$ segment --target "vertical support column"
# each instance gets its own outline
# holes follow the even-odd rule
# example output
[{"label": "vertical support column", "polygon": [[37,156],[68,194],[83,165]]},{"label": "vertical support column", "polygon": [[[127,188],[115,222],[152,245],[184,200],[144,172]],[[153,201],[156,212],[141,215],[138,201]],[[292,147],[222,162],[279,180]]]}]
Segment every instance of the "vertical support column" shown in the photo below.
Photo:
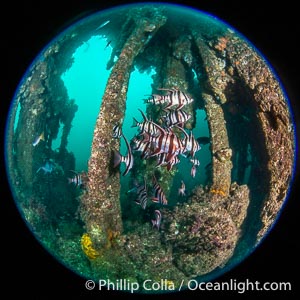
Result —
[{"label": "vertical support column", "polygon": [[224,64],[222,60],[216,57],[212,50],[207,46],[199,33],[194,33],[195,42],[201,56],[208,79],[207,82],[210,92],[203,91],[202,96],[205,102],[205,106],[211,137],[212,165],[212,185],[210,191],[214,194],[226,197],[228,197],[231,183],[231,175],[232,163],[231,161],[232,151],[229,146],[227,130],[223,111],[221,104],[227,101],[224,91],[230,78],[224,71]]},{"label": "vertical support column", "polygon": [[227,197],[229,193],[231,182],[231,174],[232,164],[231,160],[232,152],[229,146],[227,131],[224,118],[224,114],[222,108],[215,102],[214,97],[208,94],[204,93],[202,95],[205,102],[205,107],[211,136],[211,140],[212,162],[213,171],[212,178],[212,185],[210,190],[212,193]]},{"label": "vertical support column", "polygon": [[166,21],[165,17],[158,13],[153,19],[133,17],[136,25],[134,30],[128,38],[122,50],[120,55],[111,72],[102,101],[100,112],[97,119],[93,137],[91,159],[90,157],[88,168],[88,174],[89,180],[86,193],[81,198],[82,203],[81,214],[86,226],[88,233],[98,249],[102,248],[107,244],[109,236],[115,236],[122,232],[121,208],[119,199],[120,187],[120,174],[113,169],[111,164],[112,150],[119,150],[120,146],[120,141],[112,138],[113,126],[117,123],[122,124],[126,107],[126,101],[129,78],[133,67],[134,59],[157,31]]}]

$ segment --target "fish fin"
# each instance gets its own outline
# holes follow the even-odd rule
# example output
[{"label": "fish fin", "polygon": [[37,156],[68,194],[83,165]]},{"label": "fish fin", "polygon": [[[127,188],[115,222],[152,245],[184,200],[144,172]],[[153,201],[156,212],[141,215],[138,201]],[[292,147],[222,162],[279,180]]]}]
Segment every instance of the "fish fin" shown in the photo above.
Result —
[{"label": "fish fin", "polygon": [[182,104],[181,104],[177,106],[176,111],[180,111],[184,105]]},{"label": "fish fin", "polygon": [[162,127],[155,123],[153,123],[156,129],[158,129],[161,133],[162,134],[166,134],[167,133],[165,129],[162,128]]},{"label": "fish fin", "polygon": [[131,168],[126,167],[125,171],[123,172],[122,176],[126,176]]},{"label": "fish fin", "polygon": [[43,131],[40,136],[40,140],[46,141],[45,140],[45,136]]},{"label": "fish fin", "polygon": [[144,121],[148,121],[148,119],[144,113],[141,109],[138,109],[141,113],[143,117]]},{"label": "fish fin", "polygon": [[176,89],[162,88],[157,88],[157,90],[166,91],[170,93],[176,91]]},{"label": "fish fin", "polygon": [[169,172],[172,168],[172,165],[173,164],[169,163],[167,165],[167,169]]},{"label": "fish fin", "polygon": [[171,162],[173,158],[174,158],[176,154],[174,153],[168,153],[165,160],[167,164],[168,163]]},{"label": "fish fin", "polygon": [[133,116],[133,123],[131,127],[132,129],[134,127],[138,127],[138,123],[139,123]]},{"label": "fish fin", "polygon": [[158,101],[161,101],[162,97],[162,95],[156,94],[152,94],[152,95],[153,98],[158,97],[159,98]]},{"label": "fish fin", "polygon": [[152,197],[151,198],[152,202],[157,203],[159,203],[160,202],[158,198]]},{"label": "fish fin", "polygon": [[72,182],[72,178],[67,178],[68,180],[68,184],[71,184]]},{"label": "fish fin", "polygon": [[120,164],[122,160],[122,156],[121,155],[118,151],[114,150],[114,163],[113,167],[115,168]]},{"label": "fish fin", "polygon": [[37,174],[41,169],[41,168],[40,166],[36,172]]},{"label": "fish fin", "polygon": [[154,166],[157,168],[161,166],[164,162],[162,161],[161,163],[160,161]]},{"label": "fish fin", "polygon": [[138,205],[141,205],[140,201],[138,199],[134,199],[136,200],[132,200]]},{"label": "fish fin", "polygon": [[157,149],[148,157],[153,157],[162,153],[164,152],[159,148],[155,148]]},{"label": "fish fin", "polygon": [[169,109],[173,106],[172,103],[169,103],[166,107],[165,106],[163,110],[167,112],[169,110],[171,110]]},{"label": "fish fin", "polygon": [[148,158],[148,153],[149,155],[148,151],[149,143],[148,144],[144,150],[141,155],[141,158],[144,159]]},{"label": "fish fin", "polygon": [[69,170],[69,172],[71,172],[75,174],[75,175],[79,175],[78,174],[77,172],[73,170]]}]

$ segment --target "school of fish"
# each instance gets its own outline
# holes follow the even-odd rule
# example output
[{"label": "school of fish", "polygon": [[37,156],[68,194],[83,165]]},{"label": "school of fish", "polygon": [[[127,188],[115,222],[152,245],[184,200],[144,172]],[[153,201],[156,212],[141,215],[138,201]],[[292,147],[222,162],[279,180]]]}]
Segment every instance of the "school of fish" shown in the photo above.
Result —
[{"label": "school of fish", "polygon": [[[123,162],[126,166],[122,176],[126,176],[133,166],[134,162],[133,151],[137,151],[141,153],[141,158],[144,159],[156,158],[157,162],[156,167],[166,167],[169,172],[174,166],[180,162],[179,155],[190,158],[192,164],[191,175],[194,178],[196,174],[196,168],[200,165],[200,161],[195,157],[196,152],[202,149],[191,131],[187,133],[185,127],[186,123],[192,116],[182,109],[193,102],[193,99],[184,92],[177,89],[158,89],[162,91],[166,91],[165,95],[154,94],[148,99],[144,101],[151,105],[158,105],[162,106],[162,110],[165,114],[157,122],[148,118],[143,111],[139,109],[142,116],[142,121],[134,120],[132,127],[137,127],[140,133],[132,139],[130,144],[123,134],[119,124],[114,124],[112,138],[123,138],[127,148],[127,155],[121,155],[119,151],[114,151],[114,166],[115,168]],[[167,205],[168,201],[163,190],[155,176],[153,174],[152,185],[153,196],[149,198],[154,202],[163,205]],[[146,178],[141,185],[136,184],[135,190],[137,195],[135,202],[140,205],[142,209],[146,209],[148,199]],[[155,210],[155,219],[151,220],[154,228],[155,227],[159,230],[162,218],[161,214],[159,210]],[[178,190],[178,195],[185,196],[185,184],[181,180],[181,185]]]}]

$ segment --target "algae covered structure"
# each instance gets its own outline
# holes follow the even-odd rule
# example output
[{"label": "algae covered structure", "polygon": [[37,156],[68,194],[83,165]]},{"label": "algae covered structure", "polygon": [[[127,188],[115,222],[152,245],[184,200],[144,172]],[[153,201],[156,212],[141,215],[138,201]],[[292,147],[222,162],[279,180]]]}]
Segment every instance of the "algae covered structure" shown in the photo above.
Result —
[{"label": "algae covered structure", "polygon": [[[295,141],[292,119],[288,100],[278,79],[266,61],[246,39],[226,24],[205,14],[187,8],[163,4],[146,4],[125,6],[97,13],[71,26],[48,45],[31,65],[21,82],[12,103],[6,134],[6,167],[14,197],[21,214],[32,232],[48,251],[69,268],[83,277],[95,280],[106,279],[114,283],[123,279],[137,284],[140,292],[158,292],[178,289],[183,279],[185,283],[194,278],[200,281],[213,279],[230,269],[252,252],[274,223],[287,196],[293,174]],[[166,280],[165,288],[149,290],[144,284],[147,280],[158,283],[162,279]],[[79,62],[86,67],[86,75],[78,68]]]}]

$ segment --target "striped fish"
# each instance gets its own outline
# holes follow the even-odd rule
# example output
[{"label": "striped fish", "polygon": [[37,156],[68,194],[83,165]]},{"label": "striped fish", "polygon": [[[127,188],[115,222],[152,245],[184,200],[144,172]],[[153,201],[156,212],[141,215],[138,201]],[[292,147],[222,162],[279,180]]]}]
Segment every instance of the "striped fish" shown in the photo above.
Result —
[{"label": "striped fish", "polygon": [[151,221],[154,229],[155,226],[159,231],[160,227],[162,218],[161,212],[159,210],[155,210],[154,212],[155,216],[155,218],[156,219],[152,220]]},{"label": "striped fish", "polygon": [[185,138],[184,136],[183,142],[182,142],[184,146],[183,153],[188,151],[190,152],[190,156],[194,157],[195,153],[201,149],[200,145],[199,144],[193,135],[193,134],[191,131],[189,135],[185,132],[185,130],[177,126],[177,128],[181,130],[184,134]]},{"label": "striped fish", "polygon": [[197,159],[190,159],[190,162],[194,165],[198,167],[199,165],[200,167],[200,161]]},{"label": "striped fish", "polygon": [[113,127],[113,138],[118,139],[122,136],[122,131],[119,124],[115,124]]},{"label": "striped fish", "polygon": [[189,139],[187,142],[186,147],[189,152],[190,150],[190,154],[193,158],[195,154],[195,153],[201,149],[200,145],[199,144],[193,135],[192,132],[190,132]]},{"label": "striped fish", "polygon": [[136,203],[142,207],[142,209],[145,209],[147,204],[148,197],[147,196],[147,189],[146,180],[144,177],[144,184],[137,187],[137,199],[135,200],[135,204]]},{"label": "striped fish", "polygon": [[143,111],[139,109],[143,117],[143,121],[142,122],[138,122],[134,117],[133,120],[133,125],[130,127],[138,127],[142,133],[145,132],[150,133],[148,134],[154,135],[156,134],[158,130],[157,127],[159,125],[157,125],[152,121],[147,118]]},{"label": "striped fish", "polygon": [[168,100],[168,95],[164,95],[152,94],[152,96],[148,99],[144,100],[145,103],[150,103],[156,105],[165,104],[163,103],[168,103],[169,99]]},{"label": "striped fish", "polygon": [[172,107],[176,106],[176,110],[179,110],[186,105],[192,103],[194,100],[185,93],[177,89],[164,89],[162,88],[157,90],[163,90],[168,92],[167,95],[158,95],[154,94],[151,98],[146,101],[148,103],[152,103],[156,105],[158,104],[162,104],[167,103],[167,106],[163,109],[167,110],[171,108]]},{"label": "striped fish", "polygon": [[170,130],[168,131],[163,130],[163,132],[157,136],[152,136],[147,133],[143,134],[145,143],[146,142],[150,142],[153,149],[154,149],[151,155],[149,156],[152,157],[158,155],[162,153],[166,153],[167,154],[166,158],[166,162],[167,162],[171,161],[174,156],[180,154],[182,151],[184,149],[180,139]]},{"label": "striped fish", "polygon": [[188,121],[191,117],[191,115],[186,113],[185,111],[180,110],[176,110],[170,112],[164,116],[162,118],[168,127],[171,127],[176,125],[181,126]]},{"label": "striped fish", "polygon": [[76,186],[74,187],[79,187],[83,185],[83,182],[81,173],[78,173],[72,170],[69,171],[73,173],[74,173],[74,177],[70,178],[68,178],[68,182],[69,184],[73,184]]},{"label": "striped fish", "polygon": [[168,202],[164,193],[162,189],[157,181],[155,176],[153,176],[153,181],[154,197],[151,198],[151,200],[155,203],[159,203],[163,205],[167,205],[168,203]]},{"label": "striped fish", "polygon": [[133,150],[136,151],[142,152],[141,154],[141,158],[143,159],[148,158],[148,157],[150,154],[150,143],[148,142],[144,142],[144,140],[140,140],[136,137],[134,137],[132,141],[134,143],[134,147]]},{"label": "striped fish", "polygon": [[127,154],[126,156],[122,156],[118,151],[114,151],[114,168],[115,168],[123,162],[126,164],[126,168],[122,175],[125,176],[133,166],[133,163],[134,161],[132,153],[131,148],[125,136],[122,133],[122,137],[124,138],[127,148]]}]

